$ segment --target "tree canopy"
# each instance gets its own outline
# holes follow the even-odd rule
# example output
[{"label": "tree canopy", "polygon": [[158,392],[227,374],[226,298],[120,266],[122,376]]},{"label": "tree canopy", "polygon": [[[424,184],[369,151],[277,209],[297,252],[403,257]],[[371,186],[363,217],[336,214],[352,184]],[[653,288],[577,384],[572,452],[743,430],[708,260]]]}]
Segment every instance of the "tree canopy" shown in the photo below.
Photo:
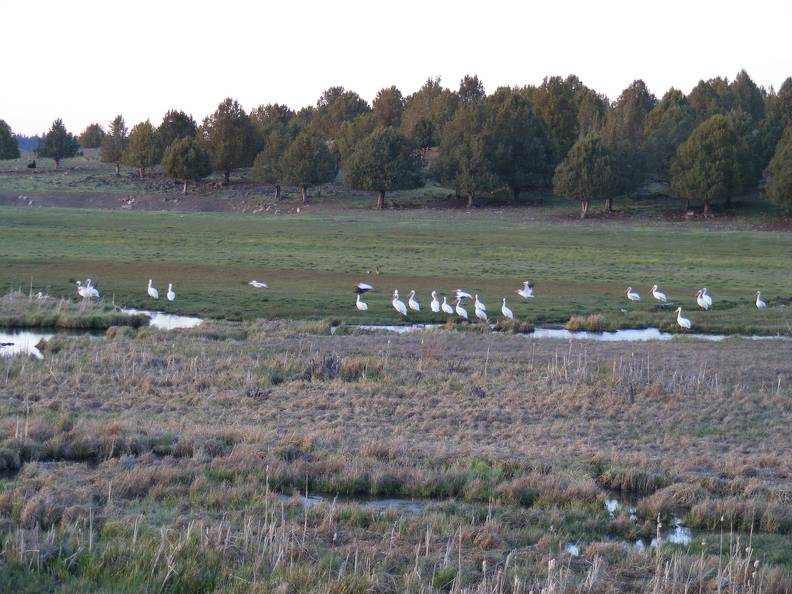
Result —
[{"label": "tree canopy", "polygon": [[125,165],[138,169],[140,177],[144,177],[145,169],[153,166],[159,163],[162,158],[162,148],[156,130],[148,119],[134,126],[129,134],[128,141],[123,153],[122,160]]},{"label": "tree canopy", "polygon": [[197,181],[211,174],[211,166],[208,153],[193,137],[187,136],[173,141],[166,149],[162,161],[163,171],[170,177],[184,181],[182,193],[186,194],[188,180]]},{"label": "tree canopy", "polygon": [[643,150],[647,172],[661,179],[670,179],[670,168],[679,145],[686,140],[694,128],[696,116],[687,99],[681,91],[672,88],[664,95],[662,99],[647,115],[644,128]]},{"label": "tree canopy", "polygon": [[792,207],[792,125],[788,125],[779,141],[774,154],[765,172],[767,179],[766,193],[769,199],[776,204],[788,208]]},{"label": "tree canopy", "polygon": [[345,183],[354,189],[377,192],[377,208],[383,208],[385,192],[414,188],[422,185],[421,160],[414,148],[406,138],[395,129],[390,127],[375,129],[364,139],[344,162],[344,175]]},{"label": "tree canopy", "polygon": [[338,165],[335,157],[322,137],[312,131],[304,131],[295,138],[284,152],[281,164],[283,179],[284,183],[297,185],[301,191],[303,203],[307,202],[307,187],[332,181],[338,173]]},{"label": "tree canopy", "polygon": [[543,120],[547,128],[554,151],[555,162],[561,161],[578,138],[578,115],[576,105],[574,87],[571,80],[566,81],[559,76],[544,78],[542,85],[530,91],[530,95],[536,112]]},{"label": "tree canopy", "polygon": [[92,123],[86,127],[84,131],[80,135],[78,140],[80,147],[90,149],[99,148],[105,135],[105,133],[100,124],[96,123]]},{"label": "tree canopy", "polygon": [[117,115],[111,123],[108,131],[105,135],[100,146],[100,161],[116,164],[116,175],[119,174],[120,165],[127,142],[127,129],[122,115]]},{"label": "tree canopy", "polygon": [[195,137],[197,132],[197,125],[192,116],[182,111],[173,109],[168,111],[164,116],[162,121],[157,130],[160,142],[163,148],[167,148],[176,140],[189,137]]},{"label": "tree canopy", "polygon": [[40,143],[36,151],[37,156],[53,159],[57,170],[62,159],[72,157],[76,155],[79,149],[79,144],[77,138],[72,134],[67,131],[61,119],[59,118],[53,122],[52,126]]},{"label": "tree canopy", "polygon": [[590,200],[602,198],[605,202],[605,211],[610,210],[609,200],[622,191],[622,185],[615,156],[598,134],[592,133],[577,141],[555,171],[553,179],[553,190],[556,195],[575,198],[581,201],[581,219],[586,217]]},{"label": "tree canopy", "polygon": [[400,90],[395,86],[391,86],[380,90],[373,102],[372,107],[374,116],[379,125],[383,127],[390,127],[399,128],[401,121],[402,113],[404,109],[404,99]]},{"label": "tree canopy", "polygon": [[255,180],[274,185],[276,200],[281,198],[281,185],[283,178],[282,158],[292,140],[287,128],[273,126],[265,139],[261,150],[254,161],[251,171],[252,176]]},{"label": "tree canopy", "polygon": [[221,103],[213,114],[204,119],[198,135],[201,142],[208,151],[212,165],[214,171],[223,172],[225,181],[229,182],[231,172],[238,168],[250,166],[255,158],[256,142],[254,127],[244,110],[235,99],[227,98]]},{"label": "tree canopy", "polygon": [[356,93],[352,91],[346,91],[343,86],[337,86],[326,89],[317,102],[317,107],[313,122],[319,134],[329,140],[335,138],[344,122],[352,121],[361,114],[371,111],[370,105]]},{"label": "tree canopy", "polygon": [[698,126],[684,143],[680,145],[671,167],[672,181],[671,189],[674,195],[684,200],[686,211],[690,200],[697,199],[703,200],[705,213],[709,213],[711,202],[729,199],[740,187],[740,167],[737,150],[738,138],[724,115],[716,114]]},{"label": "tree canopy", "polygon": [[458,94],[463,104],[475,103],[484,99],[486,95],[483,83],[479,79],[477,75],[465,75],[460,82]]},{"label": "tree canopy", "polygon": [[20,152],[18,146],[16,135],[13,133],[11,127],[4,120],[0,120],[0,160],[16,159],[20,157]]}]

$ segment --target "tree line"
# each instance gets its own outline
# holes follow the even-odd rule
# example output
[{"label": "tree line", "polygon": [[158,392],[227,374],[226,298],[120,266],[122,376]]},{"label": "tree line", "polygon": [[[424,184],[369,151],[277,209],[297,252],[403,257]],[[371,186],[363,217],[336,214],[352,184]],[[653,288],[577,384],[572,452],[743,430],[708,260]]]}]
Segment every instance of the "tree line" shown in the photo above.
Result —
[{"label": "tree line", "polygon": [[[375,193],[378,207],[383,207],[386,192],[422,186],[426,174],[453,189],[471,205],[478,199],[508,189],[516,202],[522,192],[550,188],[555,194],[579,199],[584,217],[591,201],[601,200],[605,211],[611,211],[614,199],[632,192],[649,180],[669,181],[671,192],[688,210],[694,200],[707,212],[715,202],[728,208],[733,197],[756,188],[764,176],[767,196],[776,203],[792,207],[792,76],[777,90],[758,87],[744,70],[731,81],[720,77],[700,82],[686,95],[673,87],[658,100],[641,80],[633,81],[614,102],[584,84],[575,76],[546,78],[539,86],[501,87],[488,96],[478,76],[464,76],[456,91],[443,87],[439,78],[429,78],[419,90],[406,97],[394,86],[380,90],[371,104],[342,86],[328,88],[314,105],[295,111],[281,104],[261,105],[248,113],[230,97],[200,123],[179,109],[167,112],[158,128],[146,120],[128,130],[121,114],[105,128],[94,122],[78,136],[69,133],[59,119],[41,139],[37,152],[58,162],[84,148],[98,148],[102,162],[135,167],[143,177],[146,169],[161,163],[164,172],[185,185],[219,171],[227,182],[235,170],[249,167],[253,179],[273,185],[275,199],[280,198],[282,185],[298,186],[305,201],[309,187],[332,181],[341,169],[346,186]],[[11,127],[0,119],[0,158],[18,158],[19,154]],[[428,151],[439,149],[428,170],[424,167]]]}]

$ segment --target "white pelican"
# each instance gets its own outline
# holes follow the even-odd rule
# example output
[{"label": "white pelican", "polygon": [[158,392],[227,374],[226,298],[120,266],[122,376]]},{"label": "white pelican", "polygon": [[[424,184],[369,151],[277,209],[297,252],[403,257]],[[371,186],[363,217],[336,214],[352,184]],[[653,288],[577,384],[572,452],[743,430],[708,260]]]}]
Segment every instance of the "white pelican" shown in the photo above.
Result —
[{"label": "white pelican", "polygon": [[361,311],[367,311],[368,309],[368,304],[360,300],[360,294],[358,294],[356,300],[356,308]]},{"label": "white pelican", "polygon": [[502,307],[501,306],[501,311],[504,317],[510,319],[510,320],[514,320],[514,316],[512,310],[506,306],[506,298],[503,298]]},{"label": "white pelican", "polygon": [[90,292],[88,287],[82,285],[81,281],[77,280],[79,281],[76,281],[77,291],[78,295],[82,297],[83,298],[90,298]]},{"label": "white pelican", "polygon": [[533,292],[534,286],[530,281],[523,281],[523,288],[520,290],[514,292],[524,299],[534,298]]},{"label": "white pelican", "polygon": [[370,290],[374,288],[372,285],[366,283],[362,283],[362,282],[357,284],[355,289],[355,293],[360,294],[358,295],[363,294]]},{"label": "white pelican", "polygon": [[159,293],[158,295],[158,290],[152,286],[152,281],[150,278],[148,282],[148,287],[147,291],[149,296],[154,299],[158,299]]},{"label": "white pelican", "polygon": [[419,302],[415,298],[415,291],[411,289],[408,300],[408,305],[411,310],[416,312],[420,312],[420,306]]},{"label": "white pelican", "polygon": [[474,297],[469,293],[460,289],[456,289],[456,298],[461,299],[471,299]]},{"label": "white pelican", "polygon": [[658,285],[654,284],[651,290],[652,295],[654,299],[661,303],[667,303],[667,298],[666,294],[658,290]]},{"label": "white pelican", "polygon": [[451,305],[447,303],[447,299],[444,295],[443,301],[441,305],[441,308],[443,312],[449,315],[451,315],[454,313],[454,309]]},{"label": "white pelican", "polygon": [[697,292],[696,297],[697,303],[700,308],[706,310],[710,309],[711,303],[711,299],[708,301],[702,289]]},{"label": "white pelican", "polygon": [[166,296],[168,301],[174,301],[176,297],[176,295],[172,287],[173,287],[171,283],[169,283],[168,288],[168,290]]},{"label": "white pelican", "polygon": [[756,295],[756,299],[755,303],[757,308],[759,309],[763,309],[767,308],[767,303],[763,300],[761,298],[761,292],[757,290]]},{"label": "white pelican", "polygon": [[682,317],[682,308],[678,307],[675,311],[677,315],[677,324],[683,329],[688,331],[691,327],[691,322],[689,319]]},{"label": "white pelican", "polygon": [[625,292],[627,296],[628,300],[632,301],[636,301],[636,302],[641,300],[640,294],[639,293],[632,290],[632,287],[628,287],[626,291]]},{"label": "white pelican", "polygon": [[488,318],[486,310],[477,307],[476,309],[475,307],[475,313],[476,317],[485,322],[488,321]]},{"label": "white pelican", "polygon": [[485,311],[488,310],[486,306],[483,302],[479,300],[477,293],[475,296],[475,304],[474,304],[476,309],[481,309]]},{"label": "white pelican", "polygon": [[702,296],[703,298],[706,302],[708,306],[707,309],[711,308],[713,305],[713,301],[711,297],[708,293],[708,289],[706,287],[702,289]]},{"label": "white pelican", "polygon": [[430,305],[431,311],[435,313],[439,313],[441,309],[440,301],[438,300],[436,291],[433,290],[431,293],[432,299]]},{"label": "white pelican", "polygon": [[87,281],[86,287],[88,294],[89,298],[94,298],[99,299],[100,295],[98,290],[92,285],[92,279],[88,278]]},{"label": "white pelican", "polygon": [[465,319],[466,320],[468,320],[468,314],[466,310],[466,309],[461,306],[461,297],[457,297],[455,310],[457,315]]},{"label": "white pelican", "polygon": [[253,287],[256,288],[269,288],[267,284],[264,282],[256,280],[251,280],[248,284]]},{"label": "white pelican", "polygon": [[394,290],[392,304],[394,308],[399,313],[403,316],[407,316],[407,308],[403,301],[402,302],[399,298],[398,290]]}]

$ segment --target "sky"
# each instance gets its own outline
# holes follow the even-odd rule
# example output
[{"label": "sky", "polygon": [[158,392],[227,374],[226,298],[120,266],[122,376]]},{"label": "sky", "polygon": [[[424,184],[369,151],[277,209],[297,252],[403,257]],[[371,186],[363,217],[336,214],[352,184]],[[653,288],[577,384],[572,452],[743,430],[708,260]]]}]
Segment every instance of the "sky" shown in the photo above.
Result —
[{"label": "sky", "polygon": [[120,112],[129,126],[149,118],[156,126],[167,109],[184,109],[199,121],[228,96],[235,98],[247,109],[275,101],[296,108],[314,104],[324,89],[339,84],[371,101],[379,89],[395,84],[406,95],[417,90],[429,76],[441,76],[444,85],[455,89],[464,74],[478,74],[488,93],[503,85],[539,84],[545,76],[575,74],[586,84],[614,100],[630,82],[641,77],[659,98],[671,85],[687,92],[700,80],[720,75],[731,79],[744,67],[758,85],[777,88],[792,71],[792,0],[715,1],[709,0],[620,1],[524,0],[398,0],[387,2],[348,0],[207,1],[157,0],[38,0],[34,3],[2,0],[0,6],[4,55],[0,68],[0,114],[18,134],[35,134],[46,130],[57,116],[75,133],[93,121],[105,125]]}]

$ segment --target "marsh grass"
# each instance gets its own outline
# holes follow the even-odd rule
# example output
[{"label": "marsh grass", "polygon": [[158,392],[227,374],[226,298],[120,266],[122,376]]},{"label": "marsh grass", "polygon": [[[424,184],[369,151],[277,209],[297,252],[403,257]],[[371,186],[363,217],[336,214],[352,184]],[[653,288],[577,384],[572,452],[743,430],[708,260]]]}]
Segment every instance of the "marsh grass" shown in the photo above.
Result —
[{"label": "marsh grass", "polygon": [[13,328],[54,328],[78,330],[103,330],[115,326],[139,327],[148,324],[149,320],[148,316],[137,314],[124,314],[116,308],[103,302],[95,302],[87,300],[75,301],[64,298],[37,297],[17,291],[11,291],[0,298],[0,327]]}]

